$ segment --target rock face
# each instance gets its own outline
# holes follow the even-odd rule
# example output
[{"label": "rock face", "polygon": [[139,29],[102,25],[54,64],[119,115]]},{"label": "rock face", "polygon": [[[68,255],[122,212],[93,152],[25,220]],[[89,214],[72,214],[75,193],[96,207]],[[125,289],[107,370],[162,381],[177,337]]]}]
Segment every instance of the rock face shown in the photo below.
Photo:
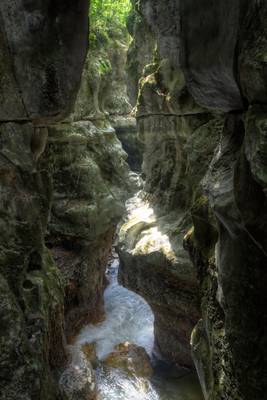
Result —
[{"label": "rock face", "polygon": [[[141,197],[129,204],[129,212],[128,219],[122,227],[120,232],[119,253],[121,262],[120,279],[123,284],[144,297],[150,305],[155,315],[155,332],[157,344],[162,355],[168,360],[187,367],[192,365],[190,350],[190,336],[193,328],[199,317],[199,304],[197,276],[187,253],[183,248],[183,238],[190,226],[190,218],[187,211],[196,195],[193,189],[199,182],[212,156],[218,137],[212,135],[213,128],[219,132],[222,126],[220,119],[211,118],[208,114],[203,116],[189,117],[182,117],[151,116],[145,117],[138,123],[145,145],[143,171],[146,177],[145,192]],[[209,142],[209,150],[206,145],[207,138]],[[178,192],[180,194],[179,205],[177,196]]]},{"label": "rock face", "polygon": [[[44,234],[47,226],[51,202],[50,193],[52,189],[48,171],[40,167],[39,160],[45,148],[48,134],[47,124],[67,114],[75,98],[79,83],[87,47],[87,23],[88,1],[80,0],[73,4],[69,3],[63,5],[58,1],[51,7],[50,1],[33,3],[17,0],[12,2],[2,1],[0,7],[1,26],[0,31],[1,72],[0,103],[0,183],[1,198],[0,281],[1,290],[0,313],[1,336],[0,363],[1,399],[57,399],[61,397],[53,377],[53,370],[63,365],[66,360],[64,348],[64,296],[60,274],[49,252],[45,246]],[[70,20],[77,20],[76,26],[70,30]]]},{"label": "rock face", "polygon": [[[48,145],[43,158],[51,173],[54,185],[53,200],[46,241],[63,276],[65,293],[65,316],[67,340],[71,341],[73,336],[88,322],[99,322],[104,318],[103,293],[106,286],[105,271],[114,238],[116,227],[124,211],[124,204],[131,192],[135,190],[135,182],[131,179],[129,166],[126,161],[127,155],[123,150],[110,122],[129,112],[130,108],[126,91],[124,65],[126,61],[126,49],[124,44],[117,39],[107,47],[99,44],[89,53],[85,65],[74,111],[69,120],[49,127]],[[106,70],[102,69],[105,64]]]},{"label": "rock face", "polygon": [[[193,332],[191,340],[193,359],[198,372],[206,399],[264,399],[264,374],[266,355],[265,311],[266,259],[266,91],[267,5],[258,1],[246,2],[219,1],[213,3],[170,0],[166,2],[143,0],[136,5],[139,21],[150,33],[146,38],[147,44],[151,42],[151,32],[156,44],[153,63],[145,66],[139,89],[137,108],[138,131],[144,143],[144,155],[143,172],[146,178],[145,204],[138,214],[131,213],[121,231],[120,254],[122,263],[121,280],[124,284],[144,296],[151,305],[155,314],[156,336],[160,349],[167,358],[190,366],[189,343],[190,331],[198,316],[197,292],[200,296],[201,318]],[[184,246],[189,252],[193,267],[181,247],[185,231]],[[186,299],[187,283],[191,281],[190,294]],[[173,313],[172,326],[169,317]]]},{"label": "rock face", "polygon": [[[129,216],[120,233],[121,282],[147,299],[155,314],[155,330],[158,349],[167,360],[191,368],[193,358],[206,400],[263,400],[266,396],[266,283],[267,231],[266,208],[267,176],[266,171],[267,93],[266,53],[267,47],[267,2],[262,0],[219,0],[215,2],[184,0],[133,0],[134,9],[127,26],[134,37],[128,56],[129,92],[131,104],[137,103],[138,132],[144,147],[143,173],[146,183],[143,194],[129,208]],[[114,50],[92,48],[91,58],[87,58],[80,91],[74,113],[68,120],[64,120],[71,110],[78,90],[87,48],[88,0],[64,1],[2,0],[0,6],[0,43],[1,65],[0,92],[0,189],[1,196],[0,283],[0,397],[4,400],[48,400],[94,396],[94,380],[90,363],[85,359],[78,374],[73,362],[63,374],[58,386],[59,370],[66,365],[65,341],[85,322],[102,318],[102,293],[105,286],[104,268],[115,228],[131,181],[123,152],[108,119],[127,114],[130,110],[124,83],[125,75],[122,65],[126,58],[126,45],[119,40]]]},{"label": "rock face", "polygon": [[114,127],[116,134],[121,143],[124,150],[128,154],[127,161],[132,171],[139,173],[141,172],[143,159],[143,145],[141,141],[137,135],[136,118],[129,116],[116,116],[111,119],[112,126]]},{"label": "rock face", "polygon": [[125,69],[127,53],[127,32],[119,32],[117,37],[110,38],[108,43],[95,40],[91,42],[91,49],[86,60],[81,85],[75,106],[73,117],[75,121],[84,120],[97,120],[103,121],[109,116],[128,115],[131,111],[131,106],[128,99],[126,83],[126,73]]},{"label": "rock face", "polygon": [[96,384],[94,375],[92,370],[92,366],[83,353],[76,350],[75,355],[74,354],[72,362],[66,370],[62,373],[60,377],[59,384],[61,392],[67,400],[92,400],[96,399]]},{"label": "rock face", "polygon": [[[1,39],[1,59],[6,61],[1,64],[1,90],[0,117],[1,121],[27,120],[50,121],[55,118],[60,119],[70,111],[75,99],[75,95],[78,89],[85,56],[87,48],[88,26],[87,20],[88,10],[88,2],[84,0],[79,0],[74,3],[63,4],[60,0],[56,0],[52,5],[51,1],[37,2],[18,0],[13,1],[3,0],[0,7],[1,25],[0,35]],[[74,19],[78,22],[74,25],[71,23]]]},{"label": "rock face", "polygon": [[153,370],[150,361],[149,357],[144,348],[127,342],[117,345],[112,353],[110,353],[104,361],[104,365],[111,368],[116,368],[121,370],[134,377],[151,378],[153,374]]},{"label": "rock face", "polygon": [[127,86],[129,98],[132,106],[136,105],[138,94],[138,84],[139,80],[142,75],[144,67],[152,63],[153,61],[153,51],[155,47],[155,40],[150,28],[146,22],[141,16],[137,8],[138,0],[131,0],[133,6],[127,21],[127,27],[130,34],[134,39],[130,44],[127,57]]},{"label": "rock face", "polygon": [[[131,182],[125,153],[113,129],[103,116],[98,128],[91,122],[86,109],[88,103],[95,104],[91,93],[83,89],[92,78],[90,71],[84,70],[82,84],[74,114],[69,119],[59,123],[71,110],[78,90],[87,49],[88,27],[88,1],[64,2],[34,2],[16,0],[12,2],[2,1],[0,7],[0,46],[2,58],[0,98],[0,187],[1,195],[0,284],[1,288],[0,315],[1,334],[0,351],[0,398],[13,400],[50,399],[76,398],[81,395],[93,397],[93,378],[90,364],[82,366],[80,381],[72,364],[64,375],[69,383],[73,379],[74,387],[67,393],[61,391],[58,384],[58,373],[67,363],[66,342],[84,322],[103,319],[102,294],[105,286],[104,271],[110,251],[116,225],[123,212],[123,205]],[[113,111],[107,105],[107,111],[116,113],[122,106],[122,113],[129,109],[124,86],[125,96]],[[113,73],[120,75],[116,67]]]},{"label": "rock face", "polygon": [[113,242],[116,226],[124,210],[124,204],[130,191],[131,181],[129,177],[129,168],[125,160],[126,156],[112,127],[98,129],[91,121],[82,121],[57,125],[49,128],[48,146],[44,156],[45,162],[49,164],[54,183],[54,190],[49,231],[46,239],[53,256],[63,275],[65,286],[65,308],[66,330],[68,338],[78,333],[82,326],[90,321],[98,323],[104,316],[103,299],[102,295],[106,286],[105,271]]},{"label": "rock face", "polygon": [[[144,193],[129,206],[129,216],[120,233],[119,252],[121,261],[120,280],[124,285],[140,294],[148,301],[155,315],[155,332],[157,348],[166,360],[185,367],[192,367],[190,336],[193,328],[200,316],[200,303],[198,293],[198,283],[196,270],[192,265],[188,254],[183,247],[183,239],[191,223],[188,211],[198,194],[198,186],[206,171],[218,141],[223,125],[223,118],[213,116],[194,101],[187,89],[183,72],[177,65],[175,53],[177,46],[174,40],[170,42],[160,34],[164,24],[164,14],[167,20],[170,11],[162,4],[155,6],[148,2],[140,5],[146,23],[154,34],[154,43],[158,44],[157,61],[144,68],[144,75],[140,82],[139,93],[136,110],[138,133],[144,148],[142,173],[146,179]],[[166,45],[172,46],[170,52],[174,59],[168,56]],[[149,34],[148,41],[152,40]]]}]

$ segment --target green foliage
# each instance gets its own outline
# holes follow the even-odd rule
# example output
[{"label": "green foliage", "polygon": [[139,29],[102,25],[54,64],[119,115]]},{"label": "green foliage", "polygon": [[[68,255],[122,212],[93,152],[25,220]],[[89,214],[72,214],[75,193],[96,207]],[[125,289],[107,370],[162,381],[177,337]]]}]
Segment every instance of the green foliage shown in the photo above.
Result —
[{"label": "green foliage", "polygon": [[108,44],[109,40],[113,38],[120,37],[123,35],[127,36],[126,28],[126,24],[127,18],[132,6],[130,0],[91,0],[90,13],[90,22],[91,28],[90,39],[91,47],[95,48],[101,46]]},{"label": "green foliage", "polygon": [[117,42],[127,42],[129,39],[129,35],[126,26],[128,16],[132,7],[130,0],[91,0],[90,9],[90,36],[89,38],[90,48],[94,53],[94,66],[100,75],[107,77],[112,71],[112,67],[109,54],[109,49],[117,46]]},{"label": "green foliage", "polygon": [[109,73],[110,71],[111,73],[112,67],[110,61],[107,59],[102,59],[100,60],[99,61],[99,71],[101,75],[105,75]]}]

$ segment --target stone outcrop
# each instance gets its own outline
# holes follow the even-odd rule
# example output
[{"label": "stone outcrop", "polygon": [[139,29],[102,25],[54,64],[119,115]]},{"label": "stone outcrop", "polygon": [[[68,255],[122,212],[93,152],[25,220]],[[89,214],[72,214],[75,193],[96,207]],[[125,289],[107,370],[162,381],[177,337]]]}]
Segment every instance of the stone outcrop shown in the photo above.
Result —
[{"label": "stone outcrop", "polygon": [[[82,0],[64,5],[58,0],[51,8],[51,1],[46,1],[34,3],[17,0],[12,2],[3,0],[0,6],[1,27],[0,32],[1,71],[0,104],[0,177],[1,205],[0,274],[1,295],[0,308],[1,341],[0,360],[1,399],[50,399],[61,398],[52,372],[66,362],[64,346],[64,314],[63,310],[64,296],[60,274],[45,244],[44,237],[48,221],[51,202],[50,193],[52,189],[48,171],[42,168],[39,161],[45,148],[48,135],[47,124],[64,117],[69,111],[75,99],[79,84],[87,47],[87,23],[88,1]],[[74,28],[69,22],[74,19],[78,22]]]},{"label": "stone outcrop", "polygon": [[[208,114],[194,117],[182,117],[152,116],[144,117],[138,122],[139,130],[142,134],[145,149],[144,156],[143,172],[146,178],[145,188],[146,192],[129,204],[129,212],[128,219],[121,229],[120,233],[119,252],[121,264],[120,273],[120,279],[123,284],[143,296],[151,306],[155,316],[155,332],[157,345],[162,355],[169,361],[188,367],[192,365],[190,350],[190,336],[193,328],[199,317],[199,304],[197,274],[190,261],[188,254],[183,248],[183,238],[190,226],[190,219],[188,211],[197,192],[193,185],[197,186],[207,167],[218,139],[222,124],[220,118],[211,118]],[[217,129],[217,136],[212,134]],[[205,145],[209,141],[209,148]]]},{"label": "stone outcrop", "polygon": [[103,43],[96,38],[91,40],[91,49],[86,60],[82,80],[73,115],[73,119],[77,121],[82,120],[94,120],[102,121],[106,119],[110,116],[127,115],[131,112],[131,106],[128,99],[126,82],[127,78],[125,69],[127,53],[127,32],[119,32],[118,37],[110,38],[108,43]]},{"label": "stone outcrop", "polygon": [[150,361],[149,357],[144,348],[127,342],[115,346],[114,351],[109,354],[103,362],[106,367],[119,369],[134,377],[147,378],[151,378],[153,374],[153,370]]},{"label": "stone outcrop", "polygon": [[126,156],[112,126],[98,129],[91,121],[80,121],[71,123],[65,123],[49,127],[48,147],[44,155],[45,162],[49,165],[54,184],[53,201],[51,211],[51,216],[46,241],[63,276],[65,289],[65,300],[66,332],[69,339],[80,330],[83,325],[89,322],[97,322],[104,318],[103,297],[103,292],[106,286],[105,271],[112,245],[117,224],[124,211],[124,204],[134,186],[129,178],[129,168],[125,160]]},{"label": "stone outcrop", "polygon": [[[95,61],[93,51],[91,58],[87,58],[74,113],[68,119],[64,119],[73,108],[80,82],[87,49],[88,27],[88,1],[79,0],[73,4],[63,4],[59,1],[36,3],[18,1],[12,2],[2,1],[0,8],[2,65],[1,69],[0,154],[1,227],[0,266],[1,305],[0,310],[1,334],[0,363],[1,399],[58,399],[92,394],[93,377],[90,364],[82,366],[80,379],[74,365],[69,366],[64,376],[68,382],[73,382],[74,387],[61,391],[58,385],[58,372],[67,364],[66,344],[84,323],[97,321],[103,317],[103,291],[106,285],[104,271],[110,252],[116,226],[123,212],[125,199],[134,185],[129,178],[129,168],[126,162],[126,156],[105,113],[127,113],[130,109],[124,85],[115,90],[109,86],[105,101],[105,106],[97,127],[89,119],[95,118],[99,110],[95,108],[92,88],[90,84],[95,77],[91,69]],[[110,56],[116,67],[110,73],[109,79],[113,86],[123,73],[122,67],[116,57],[122,53],[126,60],[126,52],[118,45]],[[111,92],[121,100],[115,104],[110,96]]]},{"label": "stone outcrop", "polygon": [[136,105],[138,94],[138,82],[143,73],[143,69],[148,65],[152,63],[154,58],[153,54],[155,47],[155,40],[150,28],[146,22],[141,16],[137,9],[138,1],[136,0],[131,0],[132,6],[132,10],[129,15],[127,23],[127,27],[130,34],[134,39],[130,44],[127,55],[127,63],[126,67],[127,71],[127,89],[130,101],[133,107]]},{"label": "stone outcrop", "polygon": [[[5,0],[1,2],[0,12],[1,16],[1,57],[3,61],[1,67],[1,90],[0,117],[1,121],[27,120],[34,121],[50,121],[54,119],[61,119],[70,112],[75,100],[75,95],[79,87],[81,73],[87,48],[88,26],[88,2],[80,0],[72,4],[65,5],[60,0],[56,0],[52,5],[50,0],[35,3],[31,1],[16,0],[12,2]],[[71,23],[74,19],[78,22],[75,25]]]},{"label": "stone outcrop", "polygon": [[114,238],[116,227],[124,211],[124,203],[136,186],[135,180],[131,178],[129,166],[126,161],[127,155],[123,150],[111,122],[128,113],[130,108],[126,91],[124,65],[126,61],[126,45],[119,38],[113,39],[114,43],[107,46],[98,43],[89,53],[85,63],[81,84],[74,110],[69,119],[49,127],[48,145],[44,155],[44,163],[48,165],[52,176],[54,186],[51,213],[46,240],[53,256],[63,276],[65,293],[65,328],[68,342],[87,322],[99,322],[104,318],[103,293],[106,286],[105,271]]},{"label": "stone outcrop", "polygon": [[95,377],[93,372],[91,363],[82,352],[75,350],[75,353],[73,350],[72,361],[68,367],[61,375],[59,380],[59,384],[61,392],[67,400],[94,400],[97,398]]},{"label": "stone outcrop", "polygon": [[[135,102],[139,137],[144,148],[143,176],[146,180],[144,191],[129,206],[129,217],[121,229],[119,248],[121,262],[120,281],[146,298],[154,311],[157,348],[168,361],[191,368],[194,361],[206,400],[263,400],[266,396],[266,263],[267,251],[266,190],[267,72],[266,63],[267,37],[267,3],[262,0],[219,0],[215,2],[186,0],[133,0],[134,9],[128,21],[128,29],[134,37],[128,55],[129,103],[125,87],[126,45],[116,37],[114,49],[93,47],[86,64],[74,113],[66,120],[74,105],[86,56],[88,31],[88,0],[64,1],[2,0],[0,6],[0,46],[1,62],[0,93],[0,191],[1,195],[0,282],[0,398],[4,400],[58,399],[94,396],[94,379],[90,362],[84,359],[78,374],[73,362],[62,376],[58,386],[59,374],[67,361],[65,342],[87,321],[99,320],[103,316],[102,295],[105,286],[104,271],[116,225],[122,214],[124,201],[134,182],[130,180],[126,157],[115,135],[112,122],[118,131],[125,128],[118,118],[125,117]],[[132,156],[138,144],[131,135],[124,143]]]},{"label": "stone outcrop", "polygon": [[[144,148],[142,173],[145,179],[144,193],[130,206],[128,219],[121,229],[118,249],[121,263],[120,278],[122,284],[142,295],[151,306],[155,316],[155,332],[157,349],[166,360],[181,366],[192,367],[190,336],[193,328],[200,316],[200,303],[198,293],[198,283],[196,270],[192,265],[188,254],[183,247],[183,239],[191,223],[188,211],[192,205],[198,193],[198,186],[206,171],[218,141],[223,124],[222,118],[213,116],[205,109],[198,105],[189,93],[187,89],[184,75],[176,60],[177,43],[160,36],[170,11],[163,5],[154,6],[148,2],[139,6],[150,32],[147,39],[150,44],[152,31],[154,35],[154,47],[157,42],[157,59],[143,69],[144,74],[140,82],[136,111],[138,134]],[[172,30],[174,14],[167,28]],[[174,58],[168,57],[168,50]]]},{"label": "stone outcrop", "polygon": [[[267,7],[263,1],[227,1],[209,2],[144,0],[138,3],[136,10],[145,27],[149,28],[157,44],[153,63],[144,68],[139,90],[137,109],[138,131],[144,142],[144,157],[143,172],[146,178],[146,207],[152,211],[137,215],[130,215],[121,232],[120,255],[122,260],[121,281],[127,286],[143,295],[151,305],[155,313],[156,336],[159,344],[168,359],[185,364],[184,353],[190,365],[189,348],[190,331],[198,316],[192,312],[192,303],[188,299],[180,316],[187,317],[194,315],[183,339],[180,331],[186,325],[174,318],[173,331],[168,318],[172,310],[180,310],[189,278],[193,277],[193,289],[189,297],[197,296],[199,285],[201,317],[192,334],[191,342],[193,359],[198,372],[206,399],[264,399],[264,374],[266,355],[265,311],[266,256],[266,59],[267,33],[266,29]],[[189,252],[194,268],[181,248],[185,230],[184,246]],[[173,233],[166,226],[168,214]],[[165,305],[164,313],[155,307]],[[185,280],[180,278],[185,270]],[[152,40],[148,35],[147,44]]]},{"label": "stone outcrop", "polygon": [[124,150],[127,154],[127,161],[132,171],[136,173],[140,173],[142,168],[143,156],[143,145],[137,134],[136,119],[131,116],[116,116],[111,119],[112,126],[115,128],[116,135],[120,141]]}]

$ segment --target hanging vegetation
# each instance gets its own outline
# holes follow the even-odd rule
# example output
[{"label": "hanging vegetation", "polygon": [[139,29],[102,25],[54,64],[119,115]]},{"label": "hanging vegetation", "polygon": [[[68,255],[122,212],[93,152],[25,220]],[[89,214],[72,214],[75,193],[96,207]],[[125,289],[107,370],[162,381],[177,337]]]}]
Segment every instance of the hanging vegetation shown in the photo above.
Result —
[{"label": "hanging vegetation", "polygon": [[131,9],[131,0],[92,0],[90,8],[90,23],[91,27],[90,40],[92,47],[97,46],[97,44],[105,44],[109,38],[113,38],[119,36],[123,34],[127,35],[126,28],[126,21],[128,16]]}]

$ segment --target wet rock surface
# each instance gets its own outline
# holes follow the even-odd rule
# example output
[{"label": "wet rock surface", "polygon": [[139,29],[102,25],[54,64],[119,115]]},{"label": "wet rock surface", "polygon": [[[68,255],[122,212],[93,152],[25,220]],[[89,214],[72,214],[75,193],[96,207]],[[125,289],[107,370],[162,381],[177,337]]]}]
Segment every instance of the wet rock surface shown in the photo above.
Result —
[{"label": "wet rock surface", "polygon": [[[0,11],[1,28],[0,33],[1,75],[0,98],[0,163],[1,219],[0,262],[1,308],[0,312],[1,328],[1,352],[0,361],[1,399],[60,399],[64,397],[58,385],[58,372],[67,364],[66,341],[85,323],[103,318],[103,291],[106,285],[104,271],[110,252],[116,225],[123,211],[128,188],[124,187],[124,180],[128,181],[129,168],[125,160],[126,156],[105,114],[98,128],[88,119],[87,103],[93,104],[92,93],[83,91],[83,83],[93,74],[85,69],[82,86],[73,116],[59,124],[72,110],[79,86],[88,43],[88,1],[78,0],[75,4],[49,1],[33,3],[19,1],[1,2]],[[109,112],[129,112],[130,107],[125,95],[116,105],[107,93],[106,104]],[[120,78],[124,71],[118,70],[120,63],[116,61],[118,66],[113,73]],[[123,83],[114,96],[127,92]],[[76,389],[70,396],[78,396]],[[117,57],[111,52],[110,57]]]},{"label": "wet rock surface", "polygon": [[[49,127],[48,145],[44,155],[44,163],[48,164],[53,180],[53,200],[46,241],[63,276],[65,293],[65,327],[67,338],[70,342],[83,326],[91,322],[97,323],[104,319],[103,293],[107,284],[105,270],[110,255],[116,227],[125,209],[124,202],[135,191],[137,183],[127,163],[127,155],[116,135],[112,122],[131,111],[126,91],[124,65],[126,61],[126,46],[121,37],[114,39],[113,47],[100,45],[89,53],[84,66],[80,88],[74,110],[69,119]],[[100,68],[102,62],[109,66],[104,74]]]},{"label": "wet rock surface", "polygon": [[[155,314],[155,327],[157,346],[166,360],[192,368],[195,363],[206,400],[261,400],[265,398],[266,338],[266,185],[266,152],[267,110],[266,87],[267,6],[264,1],[223,1],[149,0],[133,1],[134,9],[127,25],[134,38],[128,54],[129,100],[126,93],[124,64],[127,47],[120,40],[115,51],[97,50],[88,56],[75,111],[68,120],[62,121],[71,111],[78,89],[87,48],[88,26],[88,0],[43,2],[1,0],[0,7],[0,53],[1,57],[0,108],[0,186],[1,197],[0,282],[0,334],[1,399],[6,400],[63,399],[65,395],[58,386],[58,372],[67,362],[65,332],[69,338],[85,323],[101,319],[104,313],[102,295],[106,284],[104,270],[110,251],[116,225],[123,212],[123,203],[130,188],[137,188],[130,179],[125,154],[116,138],[110,117],[127,117],[132,105],[136,103],[137,130],[144,149],[143,176],[146,180],[139,215],[131,212],[120,233],[121,282],[147,299]],[[90,363],[86,361],[79,373],[71,366],[65,376],[70,398],[93,395],[93,377]],[[131,158],[139,146],[131,136],[125,140]],[[99,63],[105,62],[105,77],[99,73]]]},{"label": "wet rock surface", "polygon": [[62,394],[69,400],[92,400],[96,399],[96,385],[95,378],[91,363],[87,359],[82,353],[76,354],[70,365],[62,374],[60,377],[59,384]]},{"label": "wet rock surface", "polygon": [[104,360],[104,364],[109,367],[121,369],[133,376],[136,377],[150,378],[153,374],[153,370],[151,365],[150,360],[148,355],[143,347],[132,344],[126,342],[115,346],[114,351],[108,355],[108,357]]},{"label": "wet rock surface", "polygon": [[[129,168],[125,160],[126,156],[112,127],[99,129],[90,121],[83,121],[70,124],[62,124],[49,128],[49,145],[44,157],[51,167],[54,184],[54,194],[48,233],[46,240],[63,277],[65,286],[65,305],[66,331],[69,338],[76,334],[83,326],[91,321],[97,322],[103,319],[104,314],[103,303],[103,292],[106,286],[105,270],[110,254],[115,232],[116,226],[124,210],[124,203],[128,195],[128,191],[132,190],[129,175]],[[64,145],[65,152],[60,151]]]},{"label": "wet rock surface", "polygon": [[82,351],[87,359],[92,362],[95,370],[97,398],[104,400],[122,400],[129,399],[136,400],[141,398],[145,400],[174,400],[178,397],[183,399],[201,400],[202,398],[200,386],[194,374],[188,374],[188,370],[182,369],[177,370],[152,356],[154,337],[153,323],[154,319],[152,311],[143,298],[120,285],[117,280],[118,268],[118,260],[115,252],[114,257],[107,266],[107,276],[109,284],[104,293],[106,315],[106,319],[98,325],[90,324],[83,328],[72,346],[73,357]]},{"label": "wet rock surface", "polygon": [[[189,211],[198,195],[199,185],[206,172],[223,127],[223,119],[219,116],[213,116],[205,109],[198,105],[189,93],[187,89],[184,73],[177,63],[177,59],[166,58],[178,48],[174,41],[168,43],[167,38],[177,31],[175,27],[164,30],[166,37],[162,37],[164,15],[169,12],[165,4],[144,3],[139,10],[154,33],[154,39],[158,44],[158,51],[162,58],[144,68],[144,74],[140,81],[136,111],[138,135],[144,147],[142,174],[145,180],[144,192],[129,205],[127,219],[120,231],[118,248],[121,264],[119,277],[122,284],[144,297],[150,305],[155,315],[155,331],[157,346],[164,358],[170,362],[188,367],[193,367],[190,345],[190,337],[192,330],[200,315],[200,302],[198,294],[198,284],[197,273],[191,262],[188,254],[183,247],[183,239],[191,223]],[[160,18],[159,26],[154,26],[157,22],[155,18]]]},{"label": "wet rock surface", "polygon": [[[1,399],[61,399],[54,373],[55,369],[63,366],[66,361],[64,329],[64,295],[61,276],[54,261],[45,245],[45,232],[48,224],[52,187],[49,171],[40,165],[40,159],[46,147],[48,134],[47,125],[56,119],[60,119],[68,113],[74,101],[78,88],[87,48],[87,18],[88,2],[82,0],[72,4],[68,3],[63,6],[57,1],[52,9],[49,1],[35,4],[18,1],[2,1],[0,7],[1,26],[0,31],[1,76],[0,93],[0,149],[1,237],[0,241],[1,297],[0,323],[1,327],[0,363]],[[75,16],[78,23],[71,31],[69,21]]]},{"label": "wet rock surface", "polygon": [[[156,217],[129,214],[129,218],[121,229],[120,256],[122,261],[121,282],[146,297],[155,312],[156,337],[159,343],[164,337],[163,353],[172,342],[176,351],[176,360],[184,363],[182,353],[177,351],[179,340],[190,361],[189,344],[192,324],[186,328],[185,341],[178,329],[184,326],[181,322],[174,327],[178,336],[174,341],[168,320],[171,311],[160,313],[153,305],[162,302],[167,308],[176,297],[176,310],[183,297],[184,282],[172,292],[169,285],[175,282],[174,275],[164,278],[175,265],[176,275],[183,265],[188,265],[187,277],[194,275],[194,295],[200,294],[199,301],[202,317],[192,334],[191,341],[193,359],[198,372],[206,399],[247,399],[264,397],[264,348],[265,294],[266,274],[263,269],[266,262],[266,165],[265,158],[266,78],[265,74],[266,30],[266,6],[264,2],[227,2],[208,3],[202,0],[196,4],[189,1],[171,1],[165,2],[144,0],[136,5],[136,11],[145,28],[150,28],[143,48],[151,42],[151,34],[156,44],[152,59],[144,69],[139,86],[137,105],[138,132],[144,143],[143,173],[146,179],[145,190],[149,194],[146,198]],[[185,255],[183,262],[166,264],[166,249],[158,245],[166,234],[173,252],[178,258],[183,254],[182,245],[189,252],[194,267]],[[167,220],[166,215],[170,216],[174,234],[166,228]],[[188,310],[185,315],[194,315],[187,299]],[[162,291],[170,296],[169,300],[160,298]],[[173,358],[174,352],[167,354],[168,360]],[[161,322],[161,328],[157,330],[157,320]]]}]

